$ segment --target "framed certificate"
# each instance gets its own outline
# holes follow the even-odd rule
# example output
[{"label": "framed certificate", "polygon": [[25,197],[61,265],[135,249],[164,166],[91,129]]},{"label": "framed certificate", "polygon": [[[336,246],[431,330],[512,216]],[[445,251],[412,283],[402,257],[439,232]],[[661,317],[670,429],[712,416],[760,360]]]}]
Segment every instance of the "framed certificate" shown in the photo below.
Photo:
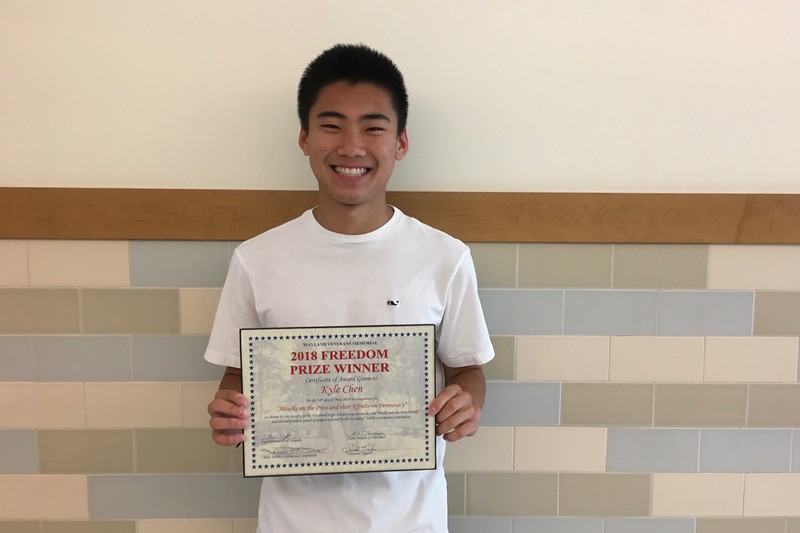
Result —
[{"label": "framed certificate", "polygon": [[249,398],[250,418],[244,441],[244,477],[436,469],[435,419],[427,415],[429,403],[435,395],[434,325],[393,325],[382,326],[240,329],[243,391]]}]

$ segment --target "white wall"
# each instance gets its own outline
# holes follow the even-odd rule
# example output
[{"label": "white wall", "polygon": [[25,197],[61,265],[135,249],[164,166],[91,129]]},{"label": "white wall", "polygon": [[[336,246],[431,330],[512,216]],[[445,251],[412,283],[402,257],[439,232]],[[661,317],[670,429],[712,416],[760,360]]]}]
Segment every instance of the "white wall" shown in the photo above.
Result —
[{"label": "white wall", "polygon": [[0,0],[0,186],[132,187],[312,189],[315,183],[296,144],[295,85],[305,63],[334,42],[365,42],[388,53],[404,71],[411,95],[410,152],[393,177],[394,190],[701,192],[800,192],[800,2],[793,0],[553,0],[488,2],[484,0],[383,2],[363,0]]}]

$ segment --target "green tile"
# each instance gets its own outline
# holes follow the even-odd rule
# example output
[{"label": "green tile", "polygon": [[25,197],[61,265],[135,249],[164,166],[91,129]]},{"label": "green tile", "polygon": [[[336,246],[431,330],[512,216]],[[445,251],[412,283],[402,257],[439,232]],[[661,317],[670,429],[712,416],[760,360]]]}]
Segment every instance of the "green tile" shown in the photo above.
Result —
[{"label": "green tile", "polygon": [[514,378],[516,337],[512,336],[492,336],[491,339],[495,352],[495,358],[482,367],[487,380],[513,380]]},{"label": "green tile", "polygon": [[481,473],[473,474],[467,473],[467,515],[474,516],[555,516],[558,512],[558,475],[553,473],[522,474],[518,473]]},{"label": "green tile", "polygon": [[44,474],[90,474],[133,473],[133,433],[129,430],[41,430],[38,434],[40,471]]},{"label": "green tile", "polygon": [[469,243],[471,253],[475,267],[479,288],[516,288],[517,264],[517,245],[513,243]]},{"label": "green tile", "polygon": [[800,292],[756,292],[753,330],[755,335],[770,335],[774,336],[785,335],[800,336]]},{"label": "green tile", "polygon": [[80,329],[78,291],[70,289],[0,289],[0,333],[11,334],[20,334],[37,333],[46,334],[79,333]]},{"label": "green tile", "polygon": [[613,272],[613,287],[618,288],[699,289],[707,288],[709,246],[705,245],[630,244],[614,245]]},{"label": "green tile", "polygon": [[611,288],[612,245],[603,244],[519,244],[519,264],[518,287],[523,288]]}]

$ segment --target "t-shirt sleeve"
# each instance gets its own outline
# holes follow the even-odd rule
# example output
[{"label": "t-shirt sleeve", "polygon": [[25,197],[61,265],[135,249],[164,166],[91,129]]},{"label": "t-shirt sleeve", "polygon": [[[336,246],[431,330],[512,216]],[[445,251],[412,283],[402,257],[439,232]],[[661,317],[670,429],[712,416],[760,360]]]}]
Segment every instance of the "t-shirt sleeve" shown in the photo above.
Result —
[{"label": "t-shirt sleeve", "polygon": [[204,357],[209,362],[223,366],[240,367],[241,363],[239,348],[239,328],[256,328],[261,326],[255,303],[252,285],[237,252],[234,252],[223,288],[206,351]]},{"label": "t-shirt sleeve", "polygon": [[467,248],[447,290],[446,303],[438,340],[437,355],[444,364],[451,367],[460,367],[472,365],[481,365],[491,360],[495,356],[478,295],[476,275],[470,252]]}]

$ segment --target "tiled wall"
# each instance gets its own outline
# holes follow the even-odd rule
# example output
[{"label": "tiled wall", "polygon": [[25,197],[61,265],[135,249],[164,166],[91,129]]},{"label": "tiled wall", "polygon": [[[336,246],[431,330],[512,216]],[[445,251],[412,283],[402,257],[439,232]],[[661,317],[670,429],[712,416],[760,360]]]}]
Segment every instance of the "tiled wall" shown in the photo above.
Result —
[{"label": "tiled wall", "polygon": [[[479,434],[448,448],[447,464],[452,533],[800,533],[800,385],[798,381],[798,341],[800,337],[800,246],[472,244],[485,311],[498,355],[487,367],[488,397]],[[206,408],[221,372],[201,359],[233,242],[0,241],[0,533],[240,533],[253,532],[259,481],[241,479],[239,450],[215,447],[208,436]]]}]

